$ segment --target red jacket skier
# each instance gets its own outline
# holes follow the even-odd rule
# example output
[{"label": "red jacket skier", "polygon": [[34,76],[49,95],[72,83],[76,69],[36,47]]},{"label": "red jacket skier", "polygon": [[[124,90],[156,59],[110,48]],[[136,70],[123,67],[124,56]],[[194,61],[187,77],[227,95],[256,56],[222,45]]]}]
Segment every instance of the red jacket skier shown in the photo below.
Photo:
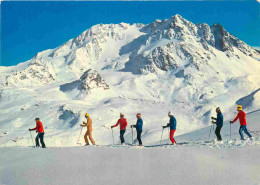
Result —
[{"label": "red jacket skier", "polygon": [[241,112],[240,110],[237,115],[233,121],[231,122],[233,123],[237,121],[239,119],[241,127],[243,125],[247,125],[246,118],[246,114],[241,108]]},{"label": "red jacket skier", "polygon": [[120,130],[125,130],[127,126],[127,122],[126,118],[123,117],[123,118],[118,119],[118,122],[114,125],[112,126],[115,127],[119,125],[120,125]]},{"label": "red jacket skier", "polygon": [[29,130],[31,131],[35,130],[39,133],[44,133],[44,130],[42,122],[40,120],[36,120],[40,118],[38,118],[35,119],[36,123],[36,127],[32,129]]},{"label": "red jacket skier", "polygon": [[44,141],[44,130],[43,125],[39,118],[37,118],[35,119],[36,123],[36,127],[32,129],[29,129],[29,131],[37,130],[35,131],[38,132],[38,136],[37,134],[35,141],[36,141],[36,147],[40,147],[39,142],[39,138],[42,146],[42,148],[46,148]]},{"label": "red jacket skier", "polygon": [[238,113],[234,120],[229,122],[231,123],[229,124],[236,122],[239,118],[240,124],[240,126],[239,133],[241,137],[241,140],[245,140],[243,135],[243,131],[247,134],[250,139],[252,139],[252,137],[250,133],[248,131],[246,127],[247,123],[246,118],[246,114],[242,109],[242,105],[238,105],[237,108]]},{"label": "red jacket skier", "polygon": [[120,125],[120,136],[121,144],[125,143],[124,136],[124,134],[126,130],[127,125],[127,121],[125,117],[124,119],[124,114],[122,113],[120,113],[120,119],[118,119],[117,123],[115,125],[111,126],[111,130],[113,127],[119,126],[117,125]]}]

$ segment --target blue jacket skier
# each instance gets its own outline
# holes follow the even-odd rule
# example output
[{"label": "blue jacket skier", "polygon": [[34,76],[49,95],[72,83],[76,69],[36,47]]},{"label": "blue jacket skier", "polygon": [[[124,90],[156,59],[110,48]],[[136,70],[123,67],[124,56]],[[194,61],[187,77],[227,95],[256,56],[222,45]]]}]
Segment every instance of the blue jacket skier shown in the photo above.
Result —
[{"label": "blue jacket skier", "polygon": [[132,125],[130,126],[136,128],[137,134],[137,139],[139,143],[139,146],[142,146],[141,133],[142,133],[143,121],[141,117],[141,114],[139,113],[137,113],[136,118],[137,116],[137,121],[136,125]]},{"label": "blue jacket skier", "polygon": [[173,137],[176,130],[177,122],[175,118],[171,112],[169,112],[168,115],[170,119],[168,124],[165,126],[163,126],[163,130],[165,128],[170,127],[170,132],[169,136],[171,141],[174,146],[176,143],[175,139]]},{"label": "blue jacket skier", "polygon": [[216,110],[217,116],[217,118],[211,117],[211,118],[216,121],[212,121],[212,124],[216,124],[216,128],[215,133],[217,137],[218,142],[219,141],[223,140],[222,139],[220,132],[223,125],[223,119],[224,121],[223,117],[223,113],[222,115],[220,108],[218,106]]}]

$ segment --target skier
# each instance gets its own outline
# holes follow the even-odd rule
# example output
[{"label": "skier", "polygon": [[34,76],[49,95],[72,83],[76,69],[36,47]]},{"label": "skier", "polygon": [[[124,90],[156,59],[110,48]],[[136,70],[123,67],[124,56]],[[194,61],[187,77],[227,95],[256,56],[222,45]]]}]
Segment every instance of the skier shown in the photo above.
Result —
[{"label": "skier", "polygon": [[120,119],[118,119],[117,123],[114,125],[110,127],[113,128],[119,125],[120,125],[120,136],[121,144],[124,144],[125,143],[124,136],[126,130],[127,122],[126,118],[124,118],[124,114],[122,113],[120,113]]},{"label": "skier", "polygon": [[36,143],[36,147],[40,147],[39,142],[39,138],[41,143],[42,148],[46,148],[46,146],[44,142],[44,130],[43,125],[39,118],[36,118],[35,121],[36,123],[36,127],[32,129],[29,129],[29,131],[37,130],[35,131],[38,133],[35,139]]},{"label": "skier", "polygon": [[223,140],[222,139],[220,132],[223,125],[223,114],[221,112],[220,108],[218,107],[216,108],[217,118],[213,117],[211,117],[214,121],[215,119],[215,123],[213,120],[212,123],[212,124],[216,124],[215,134],[216,134],[218,142],[219,141]]},{"label": "skier", "polygon": [[237,108],[238,113],[234,120],[229,122],[231,123],[229,124],[231,124],[237,121],[238,118],[240,122],[240,126],[239,133],[241,137],[241,140],[245,140],[243,135],[243,131],[248,135],[251,140],[252,138],[252,136],[248,131],[246,127],[247,123],[246,118],[246,114],[242,109],[242,105],[238,105]]},{"label": "skier", "polygon": [[168,115],[170,119],[169,122],[171,122],[166,125],[167,126],[162,126],[163,128],[164,129],[168,127],[170,127],[170,132],[169,137],[172,143],[172,145],[176,145],[177,144],[174,138],[173,137],[176,130],[177,122],[175,118],[171,112],[169,110]]},{"label": "skier", "polygon": [[85,116],[86,120],[87,118],[87,123],[83,122],[84,123],[80,125],[83,127],[87,127],[87,130],[84,136],[85,142],[85,146],[88,146],[89,145],[88,136],[90,141],[91,141],[92,145],[95,145],[95,142],[92,137],[92,119],[90,118],[88,113],[86,113]]},{"label": "skier", "polygon": [[141,114],[139,113],[137,113],[136,118],[137,116],[137,121],[136,125],[131,125],[131,128],[134,128],[132,127],[136,128],[137,134],[137,139],[139,143],[139,146],[142,146],[141,133],[142,133],[143,121],[141,117]]}]

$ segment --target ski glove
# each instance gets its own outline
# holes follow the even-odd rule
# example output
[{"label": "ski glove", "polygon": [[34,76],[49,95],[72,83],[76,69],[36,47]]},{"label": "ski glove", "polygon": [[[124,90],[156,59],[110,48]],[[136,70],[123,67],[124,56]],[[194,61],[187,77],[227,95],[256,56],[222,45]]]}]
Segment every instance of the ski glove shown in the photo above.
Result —
[{"label": "ski glove", "polygon": [[234,122],[230,121],[230,125],[231,124]]},{"label": "ski glove", "polygon": [[111,126],[112,129],[114,126]]},{"label": "ski glove", "polygon": [[167,128],[165,127],[167,126],[162,126],[163,129]]},{"label": "ski glove", "polygon": [[29,131],[32,131],[32,129],[29,129]]}]

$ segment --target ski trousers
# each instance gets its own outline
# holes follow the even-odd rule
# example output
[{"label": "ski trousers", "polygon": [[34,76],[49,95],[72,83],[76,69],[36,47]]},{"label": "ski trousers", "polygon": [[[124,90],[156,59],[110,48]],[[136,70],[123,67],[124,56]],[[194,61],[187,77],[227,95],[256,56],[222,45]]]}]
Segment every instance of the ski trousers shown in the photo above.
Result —
[{"label": "ski trousers", "polygon": [[169,136],[172,143],[172,144],[176,143],[175,139],[173,137],[176,130],[170,130],[170,136]]},{"label": "ski trousers", "polygon": [[127,130],[120,130],[120,137],[121,143],[124,143],[125,142],[124,137],[125,131]]},{"label": "ski trousers", "polygon": [[139,145],[142,145],[141,135],[142,131],[137,131],[137,139],[139,143]]},{"label": "ski trousers", "polygon": [[95,145],[95,142],[92,136],[92,131],[88,130],[87,130],[84,136],[85,142],[87,144],[89,144],[88,137],[89,139],[93,145],[94,143]]},{"label": "ski trousers", "polygon": [[220,133],[222,126],[217,126],[215,130],[215,133],[217,137],[217,140],[220,141],[222,140],[221,134]]},{"label": "ski trousers", "polygon": [[36,145],[36,147],[40,147],[39,140],[40,138],[40,142],[43,149],[44,148],[46,147],[44,141],[44,132],[42,133],[38,133],[35,139]]},{"label": "ski trousers", "polygon": [[242,140],[244,140],[243,130],[248,136],[248,137],[252,137],[252,136],[248,131],[246,127],[246,125],[241,125],[239,130],[239,134],[240,134]]}]

